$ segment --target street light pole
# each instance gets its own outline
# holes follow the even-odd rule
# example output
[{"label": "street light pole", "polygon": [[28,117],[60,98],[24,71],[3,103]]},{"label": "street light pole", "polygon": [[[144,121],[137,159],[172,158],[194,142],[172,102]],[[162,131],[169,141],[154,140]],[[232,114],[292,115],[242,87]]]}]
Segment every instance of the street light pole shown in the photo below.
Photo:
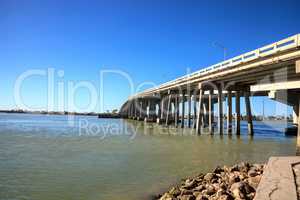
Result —
[{"label": "street light pole", "polygon": [[227,48],[223,46],[223,45],[216,42],[214,42],[213,45],[214,47],[218,47],[222,49],[223,51],[223,59],[225,62],[227,55]]}]

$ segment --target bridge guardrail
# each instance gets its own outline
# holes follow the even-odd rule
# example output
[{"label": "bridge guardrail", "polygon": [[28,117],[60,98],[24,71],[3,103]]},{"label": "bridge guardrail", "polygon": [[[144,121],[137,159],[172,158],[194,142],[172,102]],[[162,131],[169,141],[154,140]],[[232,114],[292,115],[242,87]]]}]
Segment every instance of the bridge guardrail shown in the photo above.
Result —
[{"label": "bridge guardrail", "polygon": [[224,61],[208,67],[199,70],[186,75],[180,77],[174,80],[171,80],[160,85],[154,88],[150,88],[142,92],[135,95],[134,96],[140,95],[144,93],[153,91],[157,89],[172,85],[183,81],[187,81],[197,76],[202,76],[222,70],[226,69],[227,68],[236,66],[240,64],[255,60],[256,59],[274,54],[283,51],[289,50],[295,48],[300,47],[300,34],[295,35],[271,44],[262,47],[252,51],[243,54]]}]

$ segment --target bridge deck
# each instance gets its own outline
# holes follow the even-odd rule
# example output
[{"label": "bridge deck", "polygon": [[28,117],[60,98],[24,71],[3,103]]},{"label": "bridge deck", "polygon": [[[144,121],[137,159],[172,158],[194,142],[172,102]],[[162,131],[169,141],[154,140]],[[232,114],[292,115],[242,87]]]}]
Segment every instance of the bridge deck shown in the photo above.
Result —
[{"label": "bridge deck", "polygon": [[[240,123],[241,117],[240,106],[240,97],[244,97],[248,127],[248,134],[253,135],[253,128],[250,96],[266,96],[293,107],[294,115],[294,122],[300,126],[300,33],[291,37],[285,39],[249,52],[206,68],[146,90],[130,97],[126,103],[121,107],[120,112],[122,116],[135,119],[143,119],[153,121],[164,121],[167,126],[173,121],[177,127],[179,119],[179,111],[180,109],[181,127],[184,128],[184,119],[188,120],[188,127],[196,128],[196,133],[201,134],[203,127],[208,124],[210,132],[214,134],[214,104],[217,103],[217,108],[218,130],[219,134],[223,134],[224,121],[223,104],[226,97],[227,118],[226,127],[227,132],[231,134],[232,130],[232,96],[235,100],[235,120],[236,134],[240,134]],[[185,102],[187,102],[188,114],[186,118],[185,107]],[[192,112],[193,114],[193,125],[191,126]],[[300,127],[298,134],[300,138]],[[300,147],[300,139],[299,140],[299,149]]]},{"label": "bridge deck", "polygon": [[131,97],[132,98],[140,96],[145,96],[152,95],[156,93],[165,93],[171,89],[176,89],[179,87],[185,87],[188,83],[191,87],[195,87],[199,82],[212,81],[231,81],[240,82],[246,85],[256,83],[258,79],[261,79],[267,75],[277,70],[281,69],[284,64],[287,68],[284,72],[277,71],[277,75],[283,72],[284,77],[295,78],[295,69],[291,67],[295,60],[300,57],[300,34],[298,34],[274,43],[246,53],[233,58],[211,66],[162,84],[156,87],[148,89]]}]

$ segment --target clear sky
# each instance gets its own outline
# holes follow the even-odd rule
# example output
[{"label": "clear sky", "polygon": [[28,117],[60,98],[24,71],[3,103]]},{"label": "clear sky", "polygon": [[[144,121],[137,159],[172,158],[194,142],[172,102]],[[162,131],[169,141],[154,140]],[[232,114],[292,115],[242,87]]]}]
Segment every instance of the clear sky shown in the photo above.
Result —
[{"label": "clear sky", "polygon": [[[228,57],[232,57],[284,38],[300,32],[300,0],[248,0],[194,0],[102,0],[94,1],[0,0],[0,71],[1,75],[0,84],[0,109],[16,108],[14,92],[15,82],[21,74],[29,70],[37,69],[42,71],[52,67],[55,71],[54,88],[54,110],[67,109],[59,106],[59,83],[63,84],[64,95],[68,96],[68,82],[72,81],[76,84],[86,80],[94,85],[99,96],[102,79],[104,95],[100,98],[97,106],[90,111],[101,111],[120,107],[131,93],[129,83],[124,76],[125,72],[133,82],[135,92],[140,84],[149,87],[148,81],[158,84],[185,74],[188,69],[194,71],[206,66],[217,63],[223,59],[223,51],[212,43],[217,42],[228,48]],[[47,76],[36,75],[24,80],[20,91],[24,103],[28,106],[36,109],[45,107],[47,100]],[[89,92],[84,87],[76,91],[74,100],[78,108],[86,108],[91,99]],[[266,114],[273,114],[276,105],[266,98],[267,105]],[[100,72],[104,70],[117,70],[123,72],[123,75],[114,73],[105,73],[101,80]],[[258,113],[262,104],[262,99],[256,99],[252,102],[257,105]],[[65,97],[64,104],[68,102]]]}]

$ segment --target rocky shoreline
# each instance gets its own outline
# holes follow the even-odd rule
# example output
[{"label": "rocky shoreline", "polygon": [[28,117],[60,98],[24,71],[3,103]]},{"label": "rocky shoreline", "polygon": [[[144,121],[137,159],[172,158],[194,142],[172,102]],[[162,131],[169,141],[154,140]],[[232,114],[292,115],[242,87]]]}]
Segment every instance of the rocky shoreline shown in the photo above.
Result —
[{"label": "rocky shoreline", "polygon": [[258,184],[259,184],[265,166],[262,164],[252,164],[245,162],[243,162],[230,167],[226,166],[215,168],[212,173],[203,174],[199,174],[198,176],[184,180],[183,180],[181,185],[171,188],[169,191],[162,195],[158,195],[155,199],[160,200],[251,200],[254,198]]}]

